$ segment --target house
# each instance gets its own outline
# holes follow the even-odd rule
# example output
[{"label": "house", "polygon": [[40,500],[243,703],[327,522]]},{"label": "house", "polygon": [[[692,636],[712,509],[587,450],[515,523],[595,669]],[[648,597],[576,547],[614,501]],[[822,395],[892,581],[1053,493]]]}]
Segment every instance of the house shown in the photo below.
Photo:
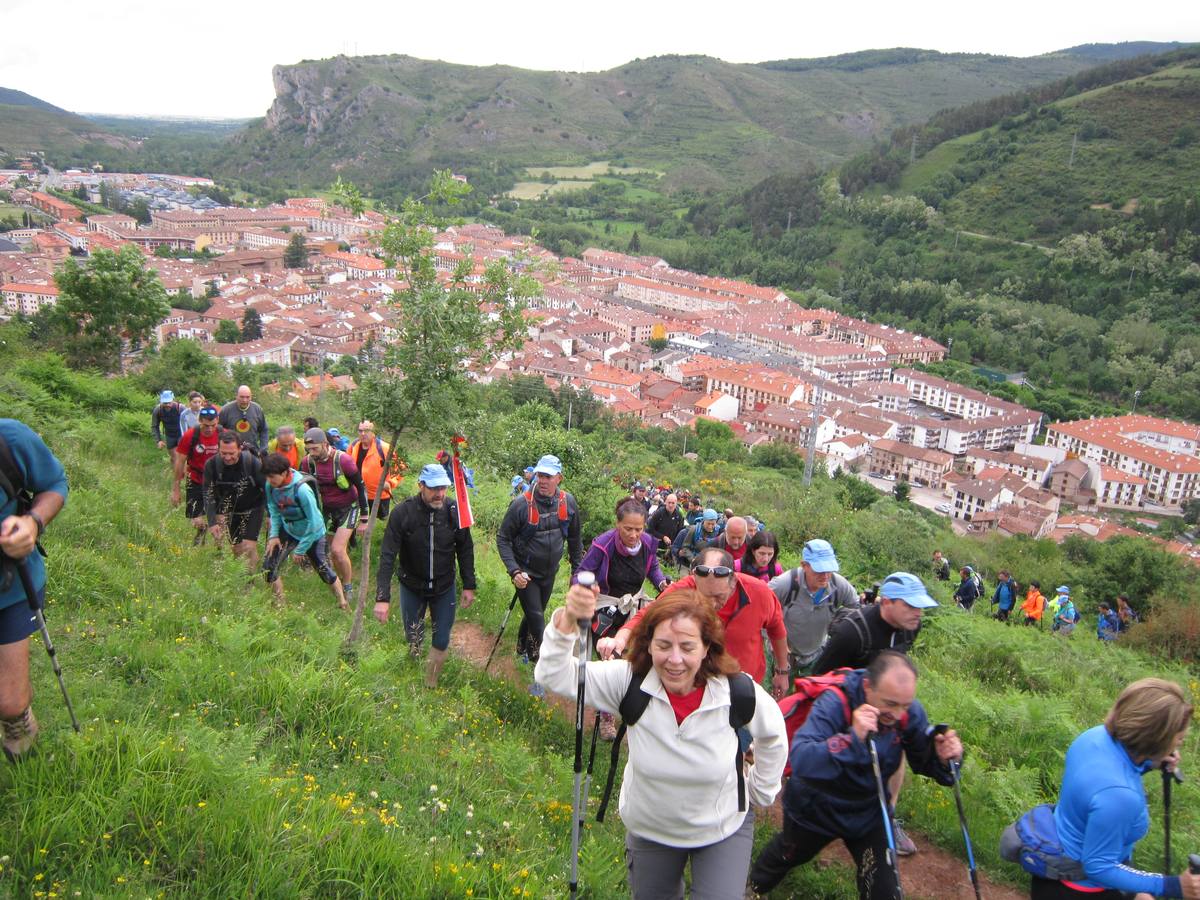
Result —
[{"label": "house", "polygon": [[694,409],[696,416],[705,416],[725,422],[731,422],[737,418],[739,406],[738,400],[730,395],[714,390],[696,402]]},{"label": "house", "polygon": [[954,457],[950,454],[934,449],[918,447],[888,439],[880,439],[873,442],[869,457],[872,470],[891,475],[936,489],[940,489],[944,476],[951,471]]}]

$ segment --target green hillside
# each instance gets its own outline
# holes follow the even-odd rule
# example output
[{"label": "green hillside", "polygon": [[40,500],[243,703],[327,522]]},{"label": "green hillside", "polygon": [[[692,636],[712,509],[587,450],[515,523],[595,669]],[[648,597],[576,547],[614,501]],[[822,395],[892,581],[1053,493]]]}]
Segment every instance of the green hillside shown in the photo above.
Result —
[{"label": "green hillside", "polygon": [[840,160],[902,124],[921,121],[938,109],[1008,92],[1080,71],[1092,62],[1064,53],[1026,59],[916,51],[869,51],[849,58],[736,65],[708,57],[670,56],[640,60],[600,73],[539,72],[504,66],[470,67],[398,56],[344,57],[275,67],[276,100],[263,122],[251,126],[218,166],[227,176],[270,181],[287,175],[306,185],[325,185],[339,172],[378,190],[433,162],[469,167],[571,163],[603,158],[668,170],[668,184],[698,186],[750,183],[767,173],[808,163],[825,164]]},{"label": "green hillside", "polygon": [[53,107],[45,108],[26,104],[16,105],[5,103],[0,96],[0,151],[13,155],[24,155],[33,151],[42,151],[49,160],[60,165],[90,161],[92,153],[114,150],[130,151],[137,145],[131,140],[108,132],[96,124],[80,116]]},{"label": "green hillside", "polygon": [[[441,689],[425,692],[398,627],[368,623],[366,640],[354,654],[339,651],[349,623],[309,572],[288,574],[288,608],[275,611],[264,587],[211,548],[192,548],[182,513],[167,507],[165,462],[145,434],[154,391],[132,379],[102,379],[69,371],[56,358],[29,350],[20,328],[0,329],[0,409],[38,428],[64,463],[71,481],[70,503],[46,534],[51,569],[47,615],[84,733],[73,735],[41,647],[32,646],[37,712],[44,728],[37,755],[18,766],[0,766],[0,824],[8,836],[0,862],[0,896],[272,896],[561,897],[567,876],[572,733],[568,716],[525,693],[529,673],[483,675],[478,659],[452,659]],[[637,474],[701,486],[715,500],[759,512],[790,549],[816,533],[834,540],[846,574],[862,585],[900,566],[920,570],[934,545],[989,572],[1002,565],[1047,584],[1070,581],[1091,624],[1095,601],[1120,584],[1154,620],[1179,603],[1196,604],[1196,588],[1181,564],[1134,540],[1101,545],[957,539],[942,519],[882,497],[860,483],[820,478],[803,490],[794,470],[744,465],[730,436],[715,426],[694,439],[700,461],[681,460],[666,436],[583,418],[584,430],[564,431],[557,412],[535,400],[537,384],[522,381],[481,390],[467,461],[477,469],[479,600],[459,621],[495,634],[511,593],[489,534],[504,507],[511,461],[550,447],[573,461],[568,486],[609,478],[607,490],[581,495],[593,530],[607,519],[618,480]],[[953,722],[969,746],[963,788],[977,853],[990,876],[1022,880],[994,858],[997,834],[1019,811],[1055,791],[1064,749],[1080,728],[1096,723],[1121,685],[1146,673],[1166,674],[1200,693],[1195,674],[1131,647],[1098,647],[1087,623],[1069,640],[942,608],[929,621],[916,655],[922,671],[921,694],[935,719]],[[588,826],[580,876],[585,898],[624,897],[621,824],[615,820]],[[958,827],[949,791],[911,778],[900,805],[911,826],[961,856]],[[840,900],[854,895],[847,870],[812,866],[794,873],[779,894]],[[1173,835],[1180,851],[1200,840],[1200,814],[1185,788],[1178,791]],[[1151,789],[1153,827],[1134,858],[1135,865],[1154,869],[1162,855],[1159,811]],[[295,419],[302,410],[267,406],[273,421]],[[321,419],[348,421],[352,411],[325,409]],[[595,780],[601,782],[608,762],[601,753]]]}]

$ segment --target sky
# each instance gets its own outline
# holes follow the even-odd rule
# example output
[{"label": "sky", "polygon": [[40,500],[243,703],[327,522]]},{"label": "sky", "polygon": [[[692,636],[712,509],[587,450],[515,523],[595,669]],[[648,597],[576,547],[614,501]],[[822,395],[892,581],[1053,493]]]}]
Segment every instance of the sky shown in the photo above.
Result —
[{"label": "sky", "polygon": [[835,3],[822,0],[747,0],[728,4],[697,0],[606,0],[592,5],[543,0],[456,0],[450,4],[403,0],[340,2],[305,0],[212,0],[202,3],[173,0],[58,0],[0,0],[0,87],[18,89],[75,112],[223,118],[262,116],[273,101],[272,66],[339,55],[401,54],[473,65],[507,64],[531,69],[601,71],[635,59],[671,53],[710,55],[734,63],[825,56],[868,49],[904,46],[943,51],[1032,56],[1080,44],[1144,40],[1200,42],[1200,3],[1193,0],[1089,0],[1016,0],[987,4],[942,0],[863,0]]}]

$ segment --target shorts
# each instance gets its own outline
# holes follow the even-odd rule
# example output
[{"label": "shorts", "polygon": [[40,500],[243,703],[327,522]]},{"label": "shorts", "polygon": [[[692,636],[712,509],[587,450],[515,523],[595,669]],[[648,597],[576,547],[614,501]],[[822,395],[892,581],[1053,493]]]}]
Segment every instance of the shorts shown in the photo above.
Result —
[{"label": "shorts", "polygon": [[203,489],[202,484],[198,484],[189,480],[187,484],[185,499],[185,514],[187,518],[193,519],[205,516]]},{"label": "shorts", "polygon": [[230,542],[236,544],[246,541],[257,541],[261,532],[265,511],[264,507],[260,506],[245,512],[233,512],[226,517]]},{"label": "shorts", "polygon": [[[279,536],[281,543],[278,549],[264,558],[263,567],[268,583],[273,583],[279,577],[283,564],[299,545],[299,541],[284,530]],[[311,545],[305,554],[321,579],[326,583],[332,585],[338,578],[328,559],[326,551],[327,538],[323,536]]]},{"label": "shorts", "polygon": [[[22,599],[0,611],[0,645],[21,642],[39,629],[36,617],[26,601]],[[39,599],[44,606],[44,586],[39,592]]]},{"label": "shorts", "polygon": [[390,506],[391,498],[385,498],[380,500],[378,512],[377,516],[377,520],[386,522],[390,512]]},{"label": "shorts", "polygon": [[356,504],[345,508],[327,508],[323,510],[327,531],[333,533],[343,528],[352,529],[356,527],[359,517],[359,509]]}]

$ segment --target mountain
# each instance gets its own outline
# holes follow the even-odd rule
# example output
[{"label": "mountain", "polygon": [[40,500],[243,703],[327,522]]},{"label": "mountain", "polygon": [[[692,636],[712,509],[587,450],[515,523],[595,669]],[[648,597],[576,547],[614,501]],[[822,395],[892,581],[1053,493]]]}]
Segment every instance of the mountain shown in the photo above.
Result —
[{"label": "mountain", "polygon": [[0,87],[0,154],[23,155],[32,151],[42,151],[52,164],[61,165],[88,162],[99,153],[116,149],[124,151],[134,150],[138,145],[135,141],[112,133],[87,119],[20,91]]},{"label": "mountain", "polygon": [[1066,52],[1024,59],[973,54],[950,54],[900,48],[818,59],[732,64],[704,56],[669,56],[640,59],[600,73],[544,72],[505,66],[473,67],[401,56],[339,57],[274,68],[276,97],[266,116],[232,141],[217,166],[226,175],[253,180],[292,178],[300,185],[323,186],[340,174],[377,189],[433,164],[480,168],[609,159],[666,170],[668,187],[748,184],[774,171],[839,162],[902,125],[922,121],[938,110],[1007,93],[1077,73],[1095,62],[1086,55]]},{"label": "mountain", "polygon": [[0,87],[0,105],[11,106],[26,106],[65,115],[71,115],[68,111],[19,90]]}]

